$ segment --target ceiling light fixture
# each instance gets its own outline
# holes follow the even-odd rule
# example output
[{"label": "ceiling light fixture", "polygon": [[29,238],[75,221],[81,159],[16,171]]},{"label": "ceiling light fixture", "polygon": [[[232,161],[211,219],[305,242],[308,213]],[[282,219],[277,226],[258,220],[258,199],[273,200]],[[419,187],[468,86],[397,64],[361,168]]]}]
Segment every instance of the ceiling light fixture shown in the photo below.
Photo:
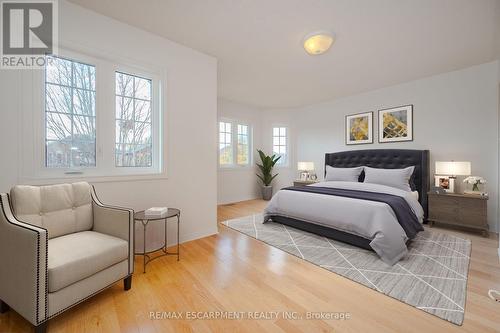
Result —
[{"label": "ceiling light fixture", "polygon": [[311,55],[319,55],[325,53],[331,46],[335,40],[335,36],[329,32],[321,31],[317,32],[311,33],[305,36],[303,42],[303,46],[306,52]]}]

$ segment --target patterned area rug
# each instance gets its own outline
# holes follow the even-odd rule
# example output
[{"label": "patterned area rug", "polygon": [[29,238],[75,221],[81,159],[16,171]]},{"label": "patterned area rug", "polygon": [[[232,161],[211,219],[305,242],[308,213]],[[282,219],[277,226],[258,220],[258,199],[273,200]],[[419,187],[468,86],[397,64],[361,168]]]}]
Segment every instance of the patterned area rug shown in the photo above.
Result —
[{"label": "patterned area rug", "polygon": [[375,253],[337,241],[273,222],[262,224],[262,215],[259,214],[223,222],[224,225],[310,262],[415,307],[458,325],[463,324],[468,270],[470,258],[471,244],[469,240],[435,232],[427,229],[419,234],[409,245],[409,255],[392,267],[381,261]]}]

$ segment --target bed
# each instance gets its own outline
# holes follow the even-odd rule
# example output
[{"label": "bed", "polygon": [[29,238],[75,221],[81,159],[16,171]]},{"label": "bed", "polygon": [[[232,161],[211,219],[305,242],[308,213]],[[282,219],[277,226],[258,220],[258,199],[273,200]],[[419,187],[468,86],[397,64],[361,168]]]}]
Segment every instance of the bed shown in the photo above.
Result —
[{"label": "bed", "polygon": [[[406,242],[415,237],[418,229],[408,231],[404,224],[406,218],[402,217],[410,208],[421,224],[427,219],[428,213],[427,193],[429,189],[429,150],[375,149],[373,150],[357,150],[325,154],[325,171],[328,165],[335,168],[347,168],[364,166],[381,169],[399,169],[414,166],[411,182],[413,193],[374,184],[363,183],[364,171],[359,176],[358,182],[324,182],[315,184],[307,189],[295,187],[280,190],[273,197],[264,211],[264,223],[270,220],[337,240],[376,252],[384,262],[393,265],[407,254]],[[370,197],[379,195],[404,201],[407,208],[403,209],[393,205],[389,202],[380,202]],[[364,196],[343,196],[342,191],[355,194],[358,192]]]}]

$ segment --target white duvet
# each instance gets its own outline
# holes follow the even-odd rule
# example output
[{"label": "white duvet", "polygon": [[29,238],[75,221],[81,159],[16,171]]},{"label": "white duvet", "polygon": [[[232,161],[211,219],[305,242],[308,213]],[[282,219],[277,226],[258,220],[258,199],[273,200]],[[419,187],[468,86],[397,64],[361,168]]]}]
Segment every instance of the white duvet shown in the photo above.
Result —
[{"label": "white duvet", "polygon": [[[406,242],[408,238],[405,232],[399,223],[391,207],[386,203],[336,196],[294,191],[280,190],[273,197],[264,211],[265,216],[279,215],[333,228],[371,240],[370,245],[383,261],[392,265],[405,256],[407,252]],[[391,194],[402,197],[406,200],[418,219],[422,224],[424,212],[414,193],[387,186],[367,183],[328,181],[314,184],[308,186],[329,187]]]}]

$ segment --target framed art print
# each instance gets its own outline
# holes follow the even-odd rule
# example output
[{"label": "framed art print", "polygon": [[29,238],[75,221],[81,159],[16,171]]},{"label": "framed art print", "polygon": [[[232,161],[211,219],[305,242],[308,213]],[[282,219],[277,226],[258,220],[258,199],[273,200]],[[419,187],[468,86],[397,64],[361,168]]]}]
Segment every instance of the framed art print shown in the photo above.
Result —
[{"label": "framed art print", "polygon": [[362,144],[373,143],[373,112],[368,112],[364,113],[356,114],[346,116],[345,132],[347,145]]},{"label": "framed art print", "polygon": [[407,105],[387,109],[379,110],[378,113],[378,134],[380,143],[390,142],[413,141],[413,105]]}]

